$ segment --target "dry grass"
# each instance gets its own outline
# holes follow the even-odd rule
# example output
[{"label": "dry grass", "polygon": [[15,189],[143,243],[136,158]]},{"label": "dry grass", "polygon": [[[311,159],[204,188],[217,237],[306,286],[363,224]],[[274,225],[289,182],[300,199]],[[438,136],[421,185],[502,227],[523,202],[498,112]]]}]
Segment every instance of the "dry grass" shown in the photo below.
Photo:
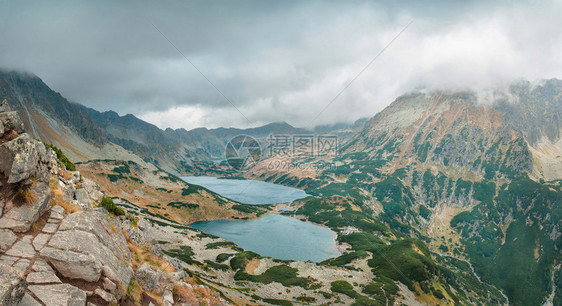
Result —
[{"label": "dry grass", "polygon": [[[204,191],[187,195],[182,195],[182,190],[186,185],[174,183],[159,178],[164,175],[163,171],[153,176],[149,170],[138,171],[132,167],[128,177],[133,177],[146,183],[140,183],[136,180],[126,179],[119,179],[116,183],[110,180],[107,174],[116,174],[111,169],[122,164],[115,162],[96,161],[77,165],[77,169],[86,177],[99,184],[108,197],[120,197],[142,208],[147,209],[150,213],[162,215],[173,221],[186,224],[211,218],[218,219],[229,219],[246,217],[251,219],[255,218],[255,214],[248,214],[229,208],[236,203],[230,202],[222,206],[218,204],[213,196]],[[198,209],[175,208],[167,204],[173,202],[193,203],[199,205]]]},{"label": "dry grass", "polygon": [[[131,241],[129,237],[126,236],[127,241],[127,245],[132,255],[132,264],[135,271],[141,264],[147,263],[159,270],[169,275],[171,273],[176,271],[171,265],[155,255],[148,250],[142,248]],[[129,285],[127,296],[133,300],[136,305],[141,305],[142,295],[144,294],[157,301],[161,304],[163,304],[162,297],[154,292],[148,292],[138,285],[138,283],[133,279]]]},{"label": "dry grass", "polygon": [[56,182],[54,178],[51,178],[50,183],[52,199],[51,202],[51,206],[55,206],[58,205],[64,208],[64,209],[67,214],[69,213],[73,213],[79,211],[81,211],[81,208],[77,205],[63,200],[63,193],[59,186]]},{"label": "dry grass", "polygon": [[174,272],[176,272],[175,268],[167,262],[161,258],[151,253],[149,249],[142,248],[134,243],[127,237],[127,245],[132,255],[132,263],[135,270],[141,265],[145,263],[149,264],[153,267],[169,275]]},{"label": "dry grass", "polygon": [[15,195],[15,200],[20,203],[27,204],[31,204],[37,201],[37,197],[31,190],[31,186],[33,185],[20,185]]}]

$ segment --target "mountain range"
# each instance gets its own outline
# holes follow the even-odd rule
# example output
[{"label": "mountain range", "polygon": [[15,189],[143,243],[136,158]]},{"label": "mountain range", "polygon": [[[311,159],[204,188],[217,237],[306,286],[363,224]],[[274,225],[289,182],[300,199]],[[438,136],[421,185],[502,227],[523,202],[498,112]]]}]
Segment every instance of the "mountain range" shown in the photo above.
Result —
[{"label": "mountain range", "polygon": [[[252,136],[259,139],[264,139],[270,134],[286,135],[336,132],[343,137],[349,136],[353,127],[343,124],[319,127],[316,132],[294,127],[285,122],[272,123],[258,127],[245,129],[231,128],[218,128],[214,129],[198,128],[191,130],[167,128],[163,130],[130,114],[122,116],[113,111],[100,112],[77,103],[73,103],[51,89],[38,77],[33,74],[13,71],[0,70],[0,96],[7,101],[16,110],[20,112],[26,128],[32,136],[42,139],[65,149],[69,158],[76,162],[94,159],[104,159],[111,155],[117,159],[141,161],[153,164],[163,169],[176,174],[188,172],[193,162],[201,160],[223,158],[225,143],[233,137],[242,134]],[[361,120],[356,124],[361,125]]]},{"label": "mountain range", "polygon": [[[338,134],[342,140],[338,155],[309,157],[289,156],[287,162],[310,166],[291,169],[269,167],[277,157],[262,160],[251,170],[241,176],[299,188],[314,196],[294,204],[297,209],[281,213],[324,225],[336,231],[352,228],[358,232],[338,235],[338,242],[351,246],[347,253],[321,264],[356,271],[369,271],[375,280],[372,287],[348,283],[332,283],[332,290],[364,302],[389,303],[399,290],[391,284],[401,284],[402,292],[412,292],[417,300],[432,304],[512,304],[517,305],[562,304],[562,208],[562,80],[550,79],[535,83],[520,80],[502,88],[480,92],[470,90],[454,91],[446,90],[420,91],[404,94],[375,116],[352,125],[319,128],[313,132]],[[312,132],[282,123],[275,123],[252,129],[225,128],[184,130],[160,129],[131,115],[120,116],[114,112],[102,112],[71,102],[52,90],[35,75],[2,71],[0,75],[0,99],[7,99],[9,104],[20,113],[27,130],[32,136],[61,147],[73,161],[110,160],[133,161],[145,175],[157,167],[174,174],[187,174],[196,161],[223,157],[224,143],[237,134],[246,134],[262,139],[271,134],[305,135]],[[230,263],[237,280],[252,280],[245,267],[257,257],[247,253],[237,253],[236,264]],[[323,168],[312,165],[329,161],[335,167]],[[108,174],[88,170],[93,174],[105,178]],[[94,168],[111,167],[97,163]],[[120,168],[110,164],[113,171]]]},{"label": "mountain range", "polygon": [[[511,303],[517,305],[535,305],[547,302],[561,304],[560,264],[562,245],[562,140],[560,136],[562,107],[562,80],[551,79],[535,84],[525,81],[515,82],[507,88],[484,95],[471,91],[446,91],[416,92],[401,96],[366,123],[363,129],[350,138],[334,161],[337,167],[314,172],[278,171],[272,174],[266,167],[256,167],[251,177],[262,177],[271,182],[301,187],[318,197],[342,196],[354,199],[377,220],[408,237],[417,237],[425,241],[441,263],[448,267],[452,258],[469,261],[483,281],[503,291]],[[308,217],[323,222],[328,222],[317,212]]]}]

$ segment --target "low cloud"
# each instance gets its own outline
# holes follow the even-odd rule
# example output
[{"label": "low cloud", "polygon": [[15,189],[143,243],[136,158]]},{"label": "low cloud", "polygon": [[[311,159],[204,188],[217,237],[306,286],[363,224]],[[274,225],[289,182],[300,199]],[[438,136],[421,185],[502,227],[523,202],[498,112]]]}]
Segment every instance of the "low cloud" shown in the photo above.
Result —
[{"label": "low cloud", "polygon": [[[35,73],[55,90],[72,100],[100,110],[114,110],[121,114],[131,113],[162,128],[227,127],[248,127],[279,121],[305,127],[337,122],[351,122],[361,117],[374,115],[403,93],[419,88],[481,89],[523,78],[532,80],[561,77],[562,22],[558,15],[562,8],[562,3],[530,1],[490,3],[486,1],[435,2],[432,6],[412,1],[398,4],[383,2],[328,3],[324,2],[216,2],[172,2],[165,4],[147,2],[143,4],[75,1],[62,4],[0,1],[0,67],[21,69]],[[412,19],[414,23],[316,120],[312,120]],[[157,26],[236,106],[244,115],[239,114],[158,32],[150,23]]]}]

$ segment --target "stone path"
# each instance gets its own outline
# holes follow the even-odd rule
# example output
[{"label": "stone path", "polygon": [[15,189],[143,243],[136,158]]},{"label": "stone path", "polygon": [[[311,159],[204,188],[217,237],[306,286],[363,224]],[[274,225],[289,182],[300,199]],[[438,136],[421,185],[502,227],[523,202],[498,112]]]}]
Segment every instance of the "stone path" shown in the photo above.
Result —
[{"label": "stone path", "polygon": [[85,305],[87,296],[86,292],[70,284],[62,283],[52,267],[43,259],[39,256],[41,251],[49,241],[58,228],[65,215],[64,210],[61,206],[56,206],[51,208],[49,218],[40,233],[35,235],[27,234],[19,237],[10,230],[6,229],[0,230],[0,263],[8,265],[20,272],[25,276],[29,285],[27,291],[19,306],[45,305]]}]

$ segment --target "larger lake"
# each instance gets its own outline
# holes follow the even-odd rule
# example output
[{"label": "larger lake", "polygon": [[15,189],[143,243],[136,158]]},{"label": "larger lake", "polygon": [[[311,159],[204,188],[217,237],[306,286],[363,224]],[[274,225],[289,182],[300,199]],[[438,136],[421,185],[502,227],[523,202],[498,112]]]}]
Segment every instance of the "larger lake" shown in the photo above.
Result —
[{"label": "larger lake", "polygon": [[246,221],[235,221],[225,220],[196,222],[189,226],[201,231],[218,236],[233,242],[246,250],[252,251],[264,256],[287,260],[297,260],[318,262],[330,258],[339,256],[335,241],[336,233],[327,228],[298,220],[290,217],[274,214],[269,214],[259,219]]},{"label": "larger lake", "polygon": [[202,186],[223,196],[241,203],[248,204],[274,204],[291,202],[297,199],[303,198],[309,196],[303,190],[256,180],[246,180],[226,179],[214,177],[198,176],[188,176],[181,178],[188,183]]}]

